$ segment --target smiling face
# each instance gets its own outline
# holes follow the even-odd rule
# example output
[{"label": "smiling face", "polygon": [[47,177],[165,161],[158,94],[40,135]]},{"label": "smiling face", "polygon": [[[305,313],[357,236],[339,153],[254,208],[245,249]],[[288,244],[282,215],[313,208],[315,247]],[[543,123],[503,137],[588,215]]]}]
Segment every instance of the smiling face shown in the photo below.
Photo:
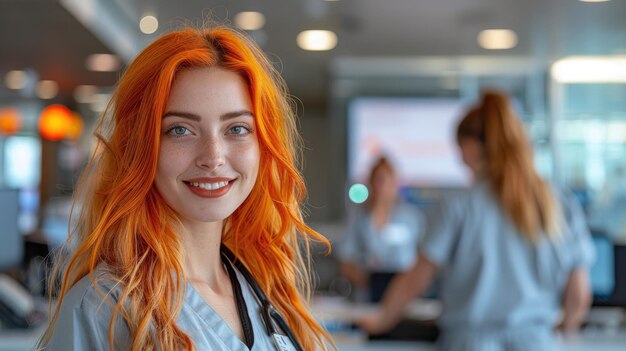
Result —
[{"label": "smiling face", "polygon": [[232,214],[248,196],[254,186],[259,168],[260,152],[249,94],[244,80],[236,73],[217,67],[189,69],[178,73],[171,90],[162,122],[160,150],[155,186],[168,205],[177,213],[183,223],[212,222],[222,221]]}]

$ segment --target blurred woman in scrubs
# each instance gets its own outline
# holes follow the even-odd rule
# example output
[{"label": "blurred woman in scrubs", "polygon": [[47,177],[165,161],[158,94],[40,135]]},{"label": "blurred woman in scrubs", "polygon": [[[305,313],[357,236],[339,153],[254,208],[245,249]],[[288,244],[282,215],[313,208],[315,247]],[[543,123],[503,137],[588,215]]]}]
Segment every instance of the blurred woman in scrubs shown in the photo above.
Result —
[{"label": "blurred woman in scrubs", "polygon": [[[388,279],[393,273],[405,271],[411,268],[416,259],[418,239],[422,231],[423,219],[420,211],[416,207],[398,201],[398,181],[396,171],[389,160],[385,157],[381,157],[374,164],[370,172],[368,183],[370,195],[366,202],[355,206],[349,222],[348,229],[337,248],[337,252],[341,265],[341,273],[357,288],[369,288],[370,279]],[[369,296],[374,301],[380,300],[380,296]],[[372,294],[379,295],[377,291]]]},{"label": "blurred woman in scrubs", "polygon": [[514,114],[505,95],[490,91],[484,95],[481,103],[463,118],[457,129],[457,139],[464,162],[474,174],[475,180],[470,188],[445,202],[438,217],[427,231],[418,261],[410,271],[394,279],[378,313],[363,320],[360,325],[372,334],[380,333],[390,328],[401,318],[406,306],[413,298],[422,293],[437,272],[441,275],[440,298],[444,307],[439,322],[442,331],[439,343],[441,350],[555,350],[553,331],[555,327],[565,330],[573,330],[579,327],[585,316],[591,300],[587,269],[593,258],[593,247],[583,215],[577,203],[558,194],[534,171],[531,146],[520,121]]}]

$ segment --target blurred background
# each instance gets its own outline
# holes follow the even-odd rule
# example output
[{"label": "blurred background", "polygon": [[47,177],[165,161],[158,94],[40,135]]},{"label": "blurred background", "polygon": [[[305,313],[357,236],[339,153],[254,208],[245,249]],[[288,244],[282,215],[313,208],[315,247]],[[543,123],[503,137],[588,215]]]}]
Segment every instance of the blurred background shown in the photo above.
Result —
[{"label": "blurred background", "polygon": [[[92,130],[126,64],[147,44],[162,34],[188,24],[199,26],[222,21],[245,30],[269,56],[297,101],[300,130],[305,144],[303,170],[309,191],[306,209],[308,222],[334,242],[342,237],[351,203],[365,200],[354,184],[364,183],[372,161],[381,153],[390,157],[399,170],[402,199],[428,212],[442,195],[470,184],[469,174],[461,165],[453,133],[464,108],[476,101],[484,89],[496,88],[509,93],[533,143],[536,169],[555,185],[573,192],[582,205],[595,239],[600,258],[593,270],[594,305],[614,307],[611,316],[620,316],[626,303],[624,248],[626,237],[626,1],[532,0],[334,0],[221,0],[0,0],[0,243],[0,268],[9,279],[0,280],[0,314],[0,350],[19,350],[33,338],[32,328],[21,328],[22,317],[32,310],[45,291],[43,257],[65,239],[72,189],[92,147]],[[316,255],[319,295],[351,297],[353,289],[340,278],[334,256]],[[342,331],[353,330],[338,322],[328,326]],[[349,342],[342,349],[357,349],[362,344]],[[23,297],[14,282],[29,293]],[[610,317],[619,327],[622,317]]]}]

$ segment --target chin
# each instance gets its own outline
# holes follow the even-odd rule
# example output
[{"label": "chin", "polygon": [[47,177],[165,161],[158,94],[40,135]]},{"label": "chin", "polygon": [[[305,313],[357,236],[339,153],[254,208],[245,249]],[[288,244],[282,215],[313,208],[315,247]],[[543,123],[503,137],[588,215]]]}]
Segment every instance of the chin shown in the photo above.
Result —
[{"label": "chin", "polygon": [[198,216],[194,216],[193,220],[198,221],[196,222],[208,223],[221,222],[227,219],[232,213],[233,212],[228,212],[230,213],[217,213],[209,215],[205,214],[199,214]]}]

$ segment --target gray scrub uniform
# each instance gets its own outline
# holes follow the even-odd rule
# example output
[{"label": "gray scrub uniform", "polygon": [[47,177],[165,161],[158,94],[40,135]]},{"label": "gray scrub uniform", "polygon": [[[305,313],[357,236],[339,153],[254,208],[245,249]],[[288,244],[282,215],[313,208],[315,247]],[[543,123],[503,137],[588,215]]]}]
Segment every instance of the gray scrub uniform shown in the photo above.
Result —
[{"label": "gray scrub uniform", "polygon": [[395,272],[407,270],[414,264],[417,254],[418,241],[424,225],[421,212],[413,206],[405,204],[398,204],[392,211],[388,222],[379,230],[373,225],[371,216],[363,207],[357,207],[351,219],[346,233],[342,238],[337,248],[337,253],[340,260],[353,263],[369,272]]},{"label": "gray scrub uniform", "polygon": [[[234,351],[264,351],[276,349],[272,339],[268,336],[260,315],[260,304],[248,284],[238,270],[237,275],[247,307],[254,334],[254,345],[250,350],[232,331],[224,321],[202,298],[192,285],[188,283],[184,303],[180,312],[177,325],[192,338],[197,350]],[[53,336],[46,350],[60,351],[77,350],[88,350],[109,351],[109,323],[113,309],[103,299],[92,284],[89,277],[84,277],[69,291],[62,303],[60,313]],[[129,350],[130,340],[126,323],[119,317],[115,325],[115,350]],[[96,276],[105,277],[98,282],[98,287],[105,293],[110,293],[112,301],[116,303],[119,299],[121,289],[117,289],[100,267],[96,272]]]},{"label": "gray scrub uniform", "polygon": [[543,236],[539,243],[534,245],[520,235],[503,211],[486,182],[480,182],[468,190],[446,202],[425,237],[420,252],[440,267],[441,285],[440,298],[443,304],[443,311],[439,322],[442,329],[440,344],[443,350],[530,350],[537,351],[554,349],[552,329],[558,320],[562,294],[570,272],[576,268],[589,266],[594,256],[592,242],[581,210],[575,200],[560,196],[565,225],[561,237],[552,241]]}]

